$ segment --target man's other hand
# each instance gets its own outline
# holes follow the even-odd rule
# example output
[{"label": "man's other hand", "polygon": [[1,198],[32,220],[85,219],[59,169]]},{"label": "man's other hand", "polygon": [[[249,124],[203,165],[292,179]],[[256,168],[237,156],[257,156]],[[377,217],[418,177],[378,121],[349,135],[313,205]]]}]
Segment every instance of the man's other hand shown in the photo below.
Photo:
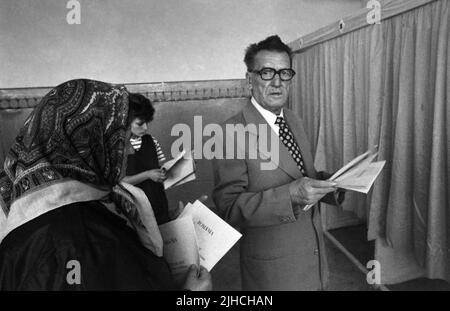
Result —
[{"label": "man's other hand", "polygon": [[289,188],[291,199],[293,203],[302,205],[315,204],[323,197],[328,193],[336,191],[337,189],[336,183],[331,181],[325,181],[313,179],[306,177],[293,181],[290,185]]}]

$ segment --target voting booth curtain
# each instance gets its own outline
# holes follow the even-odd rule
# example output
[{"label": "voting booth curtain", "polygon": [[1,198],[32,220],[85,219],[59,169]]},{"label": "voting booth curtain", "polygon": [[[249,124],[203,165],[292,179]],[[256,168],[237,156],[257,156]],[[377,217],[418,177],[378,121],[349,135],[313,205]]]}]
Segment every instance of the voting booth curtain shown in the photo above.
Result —
[{"label": "voting booth curtain", "polygon": [[[292,86],[291,108],[301,116],[315,156],[315,164],[318,169],[333,172],[355,157],[375,145],[379,148],[378,160],[386,160],[386,164],[368,196],[347,193],[347,199],[343,208],[354,212],[368,222],[368,239],[380,241],[377,245],[401,253],[405,262],[414,262],[421,269],[417,276],[450,280],[450,104],[450,1],[442,0],[432,2],[387,19],[382,20],[380,24],[370,25],[305,49],[294,55],[293,66],[297,74]],[[394,280],[385,275],[386,283],[400,281],[413,277],[411,273]]]}]

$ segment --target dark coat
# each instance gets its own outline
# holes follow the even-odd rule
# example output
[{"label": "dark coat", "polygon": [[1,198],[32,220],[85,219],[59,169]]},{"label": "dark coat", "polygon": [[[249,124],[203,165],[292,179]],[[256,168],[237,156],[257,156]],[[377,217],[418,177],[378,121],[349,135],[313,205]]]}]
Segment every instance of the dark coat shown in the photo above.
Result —
[{"label": "dark coat", "polygon": [[32,220],[10,232],[0,244],[0,290],[146,290],[172,290],[176,288],[166,261],[161,257],[156,256],[143,246],[135,231],[126,224],[125,220],[113,214],[97,201],[74,203],[55,209]]}]

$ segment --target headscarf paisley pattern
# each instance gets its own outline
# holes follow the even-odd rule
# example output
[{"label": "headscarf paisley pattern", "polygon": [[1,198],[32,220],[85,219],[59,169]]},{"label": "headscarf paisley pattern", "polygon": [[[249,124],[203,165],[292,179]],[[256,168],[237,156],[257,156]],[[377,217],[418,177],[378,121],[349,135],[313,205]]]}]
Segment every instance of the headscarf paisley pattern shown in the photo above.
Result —
[{"label": "headscarf paisley pattern", "polygon": [[[12,228],[5,232],[5,228],[15,203],[20,199],[59,183],[64,185],[64,181],[73,180],[111,194],[114,200],[134,226],[143,226],[133,205],[133,196],[118,183],[125,172],[126,160],[125,148],[128,137],[128,92],[124,86],[110,84],[98,81],[80,79],[66,82],[52,89],[41,101],[29,116],[6,157],[4,164],[4,170],[0,171],[0,234],[3,231],[0,241]],[[46,211],[27,211],[27,215],[38,216]],[[20,219],[13,227],[32,219]],[[64,186],[57,190],[64,193]]]}]

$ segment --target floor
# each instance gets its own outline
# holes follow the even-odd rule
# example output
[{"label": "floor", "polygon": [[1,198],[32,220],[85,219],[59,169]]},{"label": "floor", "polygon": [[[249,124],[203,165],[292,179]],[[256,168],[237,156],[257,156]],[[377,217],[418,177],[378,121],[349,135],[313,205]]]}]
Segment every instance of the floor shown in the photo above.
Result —
[{"label": "floor", "polygon": [[[359,271],[345,255],[341,252],[330,242],[326,240],[327,253],[330,266],[330,276],[329,291],[367,291],[374,290],[371,286],[367,284],[364,274]],[[214,290],[221,291],[221,290],[230,291],[240,291],[241,289],[239,262],[239,244],[229,252],[222,259],[214,268],[212,271]]]},{"label": "floor", "polygon": [[[366,238],[367,234],[367,225],[359,225],[357,226],[347,227],[329,231],[355,258],[357,258],[361,263],[365,263],[374,258],[374,241],[367,242]],[[423,278],[419,278],[409,281],[385,286],[388,290],[395,291],[450,291],[450,283],[443,280],[434,280]]]},{"label": "floor", "polygon": [[[379,290],[374,288],[366,282],[366,275],[359,270],[336,246],[327,239],[325,239],[330,270],[329,291],[368,291]],[[239,264],[239,246],[238,244],[230,250],[214,268],[211,273],[213,277],[214,290],[219,291],[241,291]],[[365,226],[356,226],[330,231],[331,234],[338,240],[354,255],[362,262],[366,262],[373,258],[373,244],[369,243],[365,240]],[[411,281],[388,286],[388,290],[401,291],[450,291],[450,284],[440,280],[417,279]]]}]

